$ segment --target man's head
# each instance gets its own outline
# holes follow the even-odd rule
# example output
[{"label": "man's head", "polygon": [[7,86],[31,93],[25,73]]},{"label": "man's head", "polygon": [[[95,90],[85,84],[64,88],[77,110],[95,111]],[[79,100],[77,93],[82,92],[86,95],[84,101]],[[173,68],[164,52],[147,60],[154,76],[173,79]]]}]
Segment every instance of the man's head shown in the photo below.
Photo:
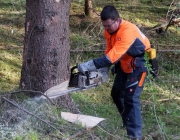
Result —
[{"label": "man's head", "polygon": [[116,8],[114,6],[108,5],[106,6],[105,6],[101,12],[100,17],[101,15],[101,19],[104,29],[105,27],[105,31],[106,29],[110,34],[113,33],[118,29],[120,21],[120,17],[118,12]]}]

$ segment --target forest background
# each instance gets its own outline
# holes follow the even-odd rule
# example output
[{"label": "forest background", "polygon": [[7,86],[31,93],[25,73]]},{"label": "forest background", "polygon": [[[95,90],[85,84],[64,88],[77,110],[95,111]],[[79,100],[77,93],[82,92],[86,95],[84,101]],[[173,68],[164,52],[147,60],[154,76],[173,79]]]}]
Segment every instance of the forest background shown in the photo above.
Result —
[{"label": "forest background", "polygon": [[[143,92],[141,97],[143,122],[143,135],[146,140],[180,140],[180,125],[179,121],[180,117],[180,64],[179,60],[180,46],[180,33],[178,25],[174,23],[170,26],[169,22],[174,10],[179,8],[178,1],[160,0],[132,0],[110,1],[106,0],[102,1],[92,1],[93,15],[91,18],[84,15],[84,1],[72,0],[70,10],[70,19],[69,23],[70,27],[71,61],[71,67],[78,63],[86,61],[96,57],[102,56],[105,45],[103,34],[103,29],[99,17],[99,13],[105,4],[112,4],[118,8],[121,17],[134,23],[141,29],[150,40],[152,47],[157,48],[157,57],[159,65],[159,73],[158,77],[154,79],[149,75]],[[111,99],[110,94],[114,76],[110,75],[110,80],[95,89],[80,92],[72,93],[72,97],[81,113],[88,115],[105,118],[105,120],[90,130],[84,129],[81,124],[77,125],[62,120],[59,112],[67,110],[58,106],[51,105],[50,102],[40,102],[34,99],[26,97],[21,94],[14,94],[18,88],[22,63],[23,44],[24,36],[25,8],[26,3],[22,0],[0,0],[0,89],[1,97],[8,94],[14,96],[14,100],[22,107],[39,116],[42,120],[51,122],[47,124],[22,110],[9,104],[1,99],[0,108],[1,117],[0,120],[0,139],[4,140],[6,139],[21,140],[26,139],[31,140],[44,139],[42,140],[70,139],[74,136],[72,139],[106,140],[127,139],[125,130],[120,127],[122,123],[117,110]],[[58,130],[54,129],[50,126],[55,126]],[[178,12],[175,17],[178,19]]]}]

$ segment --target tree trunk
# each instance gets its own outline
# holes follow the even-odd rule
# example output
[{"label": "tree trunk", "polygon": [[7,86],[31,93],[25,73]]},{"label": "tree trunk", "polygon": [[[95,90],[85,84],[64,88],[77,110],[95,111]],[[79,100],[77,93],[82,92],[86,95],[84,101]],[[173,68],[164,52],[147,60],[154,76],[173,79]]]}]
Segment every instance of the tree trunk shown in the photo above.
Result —
[{"label": "tree trunk", "polygon": [[70,55],[69,50],[70,52],[69,28],[69,9],[70,1],[56,0],[51,1],[47,0],[27,0],[26,3],[27,6],[26,11],[25,34],[25,39],[23,57],[23,62],[21,75],[20,86],[21,89],[27,89],[36,90],[44,92],[51,87],[63,82],[69,79],[69,69]]},{"label": "tree trunk", "polygon": [[[65,81],[69,80],[70,50],[69,27],[69,20],[70,0],[26,0],[26,11],[25,34],[25,38],[23,54],[23,61],[21,73],[20,85],[20,89],[39,91],[44,92],[48,89]],[[64,103],[70,104],[71,98],[70,94],[69,96],[63,97]]]},{"label": "tree trunk", "polygon": [[85,15],[89,17],[93,17],[92,6],[92,0],[85,0],[85,4],[84,9],[85,7],[84,12],[85,10]]}]

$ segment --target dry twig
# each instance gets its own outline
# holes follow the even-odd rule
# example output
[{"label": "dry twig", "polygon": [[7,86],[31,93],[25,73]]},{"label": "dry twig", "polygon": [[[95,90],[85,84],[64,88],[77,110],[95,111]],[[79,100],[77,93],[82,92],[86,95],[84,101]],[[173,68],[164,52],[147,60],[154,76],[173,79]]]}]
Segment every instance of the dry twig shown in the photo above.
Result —
[{"label": "dry twig", "polygon": [[158,102],[162,102],[172,100],[180,100],[180,98],[178,96],[177,98],[173,98],[163,99],[158,100]]},{"label": "dry twig", "polygon": [[85,133],[86,132],[92,129],[93,128],[86,128],[84,129],[79,131],[75,134],[67,138],[66,140],[69,140],[74,138]]},{"label": "dry twig", "polygon": [[49,97],[44,94],[40,91],[28,90],[19,90],[17,91],[11,92],[7,94],[2,95],[4,96],[7,95],[14,94],[22,92],[28,92],[40,94],[43,96],[44,96],[49,100],[51,104],[55,105]]}]

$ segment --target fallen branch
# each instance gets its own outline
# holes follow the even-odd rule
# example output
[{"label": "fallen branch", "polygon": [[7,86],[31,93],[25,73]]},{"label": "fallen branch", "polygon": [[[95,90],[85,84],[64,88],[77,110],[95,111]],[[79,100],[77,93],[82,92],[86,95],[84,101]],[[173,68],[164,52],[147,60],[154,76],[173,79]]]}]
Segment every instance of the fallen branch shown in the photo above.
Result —
[{"label": "fallen branch", "polygon": [[97,126],[99,129],[111,136],[115,138],[115,139],[122,140],[121,138],[113,135],[105,130],[99,126]]},{"label": "fallen branch", "polygon": [[180,45],[169,45],[161,44],[157,44],[157,46],[163,46],[170,47],[168,46],[173,47],[180,47]]},{"label": "fallen branch", "polygon": [[179,50],[159,50],[156,52],[180,52],[180,48]]},{"label": "fallen branch", "polygon": [[158,30],[156,29],[162,28],[168,26],[169,23],[165,23],[167,24],[163,24],[154,28],[147,31],[145,32],[147,33],[151,31]]},{"label": "fallen branch", "polygon": [[106,50],[70,50],[70,52],[104,52]]},{"label": "fallen branch", "polygon": [[172,100],[180,100],[180,98],[179,97],[175,97],[177,98],[173,98],[163,99],[158,100],[158,102],[162,102]]},{"label": "fallen branch", "polygon": [[[164,134],[161,126],[158,120],[158,118],[156,112],[156,106],[157,105],[153,104],[153,110],[157,124],[158,124],[158,127],[161,133],[162,138],[165,140],[165,134]],[[153,103],[154,101],[154,96],[152,96],[153,98]]]},{"label": "fallen branch", "polygon": [[14,94],[22,92],[28,92],[41,94],[41,95],[46,97],[50,102],[51,104],[55,105],[48,96],[47,96],[40,91],[28,90],[20,90],[12,92],[11,92],[7,94],[3,94],[2,96],[5,96],[10,94]]},{"label": "fallen branch", "polygon": [[178,24],[180,22],[180,18],[175,18],[172,20],[172,24]]},{"label": "fallen branch", "polygon": [[[104,52],[104,50],[71,50],[71,52]],[[158,48],[157,52],[180,52],[180,48],[179,50],[159,50]],[[180,47],[180,46],[176,46],[179,47]],[[161,44],[161,46],[162,46],[162,45]],[[165,45],[164,44],[164,46],[165,46]],[[167,46],[166,45],[166,47],[167,47]]]},{"label": "fallen branch", "polygon": [[86,132],[92,129],[93,128],[86,128],[84,129],[79,131],[75,134],[64,140],[69,140],[74,138],[85,133]]},{"label": "fallen branch", "polygon": [[[28,111],[21,107],[17,104],[4,97],[2,97],[2,99],[14,106],[21,110],[22,110],[28,114],[31,115],[36,118],[40,120],[54,129],[58,131],[60,131],[58,129],[46,121],[42,119],[34,114]],[[64,136],[61,132],[59,133],[63,136]]]}]

